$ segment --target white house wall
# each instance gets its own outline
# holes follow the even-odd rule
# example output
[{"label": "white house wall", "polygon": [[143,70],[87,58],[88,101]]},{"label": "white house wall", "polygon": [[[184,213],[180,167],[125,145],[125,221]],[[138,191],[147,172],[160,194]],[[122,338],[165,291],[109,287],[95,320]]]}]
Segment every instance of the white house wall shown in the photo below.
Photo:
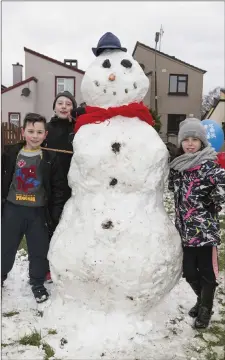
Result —
[{"label": "white house wall", "polygon": [[[36,112],[36,92],[37,84],[36,82],[32,80],[32,81],[12,89],[4,93],[2,93],[1,102],[2,100],[2,122],[8,122],[8,113],[20,113],[21,125],[22,125],[25,115],[29,112]],[[28,87],[31,91],[28,97],[22,96],[21,95],[22,89],[26,87]]]},{"label": "white house wall", "polygon": [[53,114],[52,106],[55,96],[55,76],[71,76],[76,78],[75,83],[76,83],[75,92],[75,99],[79,105],[82,101],[80,90],[83,75],[73,70],[68,69],[55,63],[34,55],[26,51],[25,52],[25,78],[30,78],[28,77],[33,76],[38,79],[37,88],[37,112],[43,114],[47,119],[48,122]]},{"label": "white house wall", "polygon": [[225,122],[225,101],[219,101],[219,102],[213,112],[209,117],[208,119],[214,120],[215,121],[221,125]]}]

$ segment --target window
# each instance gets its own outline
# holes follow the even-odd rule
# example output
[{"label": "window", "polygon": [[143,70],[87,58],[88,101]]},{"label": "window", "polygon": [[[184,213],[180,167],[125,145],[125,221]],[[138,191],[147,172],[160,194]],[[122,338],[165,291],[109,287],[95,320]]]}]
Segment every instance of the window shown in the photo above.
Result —
[{"label": "window", "polygon": [[74,96],[75,96],[75,77],[62,77],[56,76],[55,79],[55,96],[59,93],[61,92],[68,91]]},{"label": "window", "polygon": [[186,118],[186,114],[168,114],[168,118],[167,131],[168,134],[175,134],[177,135],[179,130],[179,126],[180,122],[184,120]]},{"label": "window", "polygon": [[8,115],[9,119],[9,123],[14,125],[18,127],[20,127],[20,113],[9,113]]},{"label": "window", "polygon": [[188,81],[188,75],[181,75],[171,74],[169,80],[169,94],[182,95],[187,95]]}]

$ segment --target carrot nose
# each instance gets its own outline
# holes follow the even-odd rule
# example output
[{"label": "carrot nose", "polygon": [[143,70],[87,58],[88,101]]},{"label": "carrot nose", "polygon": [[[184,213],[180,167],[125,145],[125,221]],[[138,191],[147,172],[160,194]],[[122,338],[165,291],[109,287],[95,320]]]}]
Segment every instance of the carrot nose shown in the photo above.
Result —
[{"label": "carrot nose", "polygon": [[116,77],[114,74],[110,74],[108,78],[110,81],[114,81]]}]

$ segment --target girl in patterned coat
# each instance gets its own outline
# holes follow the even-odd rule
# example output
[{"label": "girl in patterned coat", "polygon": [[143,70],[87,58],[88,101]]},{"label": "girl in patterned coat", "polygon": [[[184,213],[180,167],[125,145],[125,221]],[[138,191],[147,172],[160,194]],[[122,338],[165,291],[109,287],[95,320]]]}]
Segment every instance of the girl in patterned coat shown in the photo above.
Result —
[{"label": "girl in patterned coat", "polygon": [[225,170],[220,167],[216,162],[217,154],[208,142],[207,138],[206,131],[200,120],[193,118],[188,118],[180,124],[178,138],[179,154],[170,164],[169,189],[174,192],[175,208],[175,224],[180,234],[183,246],[183,276],[190,285],[197,296],[197,304],[188,312],[191,317],[196,318],[195,323],[195,328],[207,328],[212,314],[213,301],[217,284],[216,280],[218,273],[217,247],[220,243],[220,228],[218,214],[221,209],[221,204],[225,202]]}]

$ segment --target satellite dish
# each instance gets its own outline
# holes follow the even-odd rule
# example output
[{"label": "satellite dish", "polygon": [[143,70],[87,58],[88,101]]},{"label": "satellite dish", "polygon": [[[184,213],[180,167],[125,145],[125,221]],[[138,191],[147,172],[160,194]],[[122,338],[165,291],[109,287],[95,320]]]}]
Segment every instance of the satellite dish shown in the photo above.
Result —
[{"label": "satellite dish", "polygon": [[21,96],[23,96],[28,97],[30,93],[31,92],[29,88],[25,87],[27,88],[23,88],[22,91]]}]

